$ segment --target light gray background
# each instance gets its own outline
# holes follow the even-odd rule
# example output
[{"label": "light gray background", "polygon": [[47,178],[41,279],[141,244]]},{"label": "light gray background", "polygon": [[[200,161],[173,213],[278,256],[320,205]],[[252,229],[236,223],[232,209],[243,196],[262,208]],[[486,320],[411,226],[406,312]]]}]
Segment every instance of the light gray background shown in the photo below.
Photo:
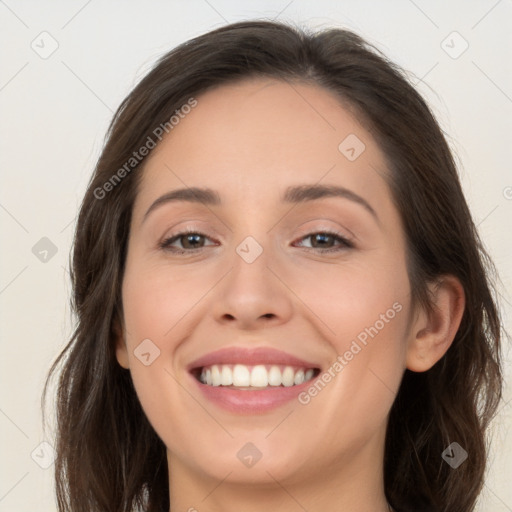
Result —
[{"label": "light gray background", "polygon": [[[0,218],[2,242],[0,284],[1,344],[0,428],[3,454],[0,481],[0,510],[12,512],[54,511],[52,464],[45,470],[40,465],[51,464],[51,448],[39,443],[52,442],[51,431],[44,436],[41,421],[40,396],[47,369],[70,336],[72,325],[69,304],[68,260],[77,210],[102,145],[113,111],[159,56],[185,40],[233,21],[260,18],[290,20],[315,28],[334,26],[353,29],[385,52],[392,59],[410,72],[419,90],[430,103],[457,156],[465,192],[482,237],[497,266],[502,279],[503,311],[506,328],[511,333],[510,312],[512,271],[510,230],[512,213],[511,133],[512,93],[511,38],[512,0],[432,1],[421,0],[373,1],[278,0],[237,2],[230,0],[152,1],[0,1],[0,42],[3,54],[0,77],[2,187],[0,193]],[[507,386],[505,397],[493,426],[494,436],[490,470],[480,502],[479,512],[512,512],[511,468],[512,438],[510,431],[512,405],[510,351],[505,346]],[[57,253],[43,262],[31,250],[45,236],[57,247]],[[45,53],[58,43],[58,49],[48,57]],[[465,40],[469,46],[459,57]]]}]

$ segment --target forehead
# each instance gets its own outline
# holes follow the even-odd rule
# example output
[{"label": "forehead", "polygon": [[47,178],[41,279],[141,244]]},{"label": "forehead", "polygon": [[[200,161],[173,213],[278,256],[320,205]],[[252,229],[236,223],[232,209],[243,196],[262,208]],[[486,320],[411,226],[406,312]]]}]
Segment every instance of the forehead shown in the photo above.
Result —
[{"label": "forehead", "polygon": [[386,169],[384,156],[377,144],[352,111],[346,108],[335,94],[319,86],[259,78],[218,87],[197,97],[197,103],[159,143],[146,160],[136,205],[146,203],[156,196],[172,189],[193,186],[209,187],[236,198],[243,196],[245,201],[277,198],[288,185],[299,183],[315,183],[336,184],[370,196],[388,193],[383,188]]}]

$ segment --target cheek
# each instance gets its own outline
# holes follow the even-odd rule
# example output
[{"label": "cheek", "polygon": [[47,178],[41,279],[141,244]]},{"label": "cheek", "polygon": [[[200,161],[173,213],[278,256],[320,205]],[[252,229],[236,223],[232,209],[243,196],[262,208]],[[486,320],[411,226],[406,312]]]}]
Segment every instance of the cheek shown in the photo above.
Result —
[{"label": "cheek", "polygon": [[[315,428],[322,433],[326,448],[325,458],[329,459],[327,452],[334,454],[349,450],[358,451],[382,428],[398,391],[405,367],[405,341],[408,307],[397,290],[384,292],[376,288],[360,286],[357,292],[322,310],[322,318],[332,326],[335,334],[331,334],[329,339],[335,352],[332,363],[319,378],[324,383],[309,388],[308,395],[302,397],[307,416],[314,419]],[[283,436],[282,442],[287,442]]]},{"label": "cheek", "polygon": [[335,396],[340,404],[351,404],[351,410],[360,425],[368,424],[368,411],[382,412],[382,417],[377,413],[369,423],[378,422],[383,419],[394,398],[405,367],[406,343],[410,296],[410,286],[405,264],[398,258],[392,263],[392,259],[381,258],[372,265],[347,265],[315,272],[314,286],[306,279],[299,288],[295,288],[304,301],[321,321],[315,324],[324,326],[322,332],[334,350],[330,369],[332,376],[326,375],[329,391],[320,393],[319,399],[315,399],[315,416],[325,419],[325,430],[329,431],[328,425],[342,421],[345,411],[326,402],[327,396]]},{"label": "cheek", "polygon": [[180,270],[154,267],[148,267],[132,273],[128,268],[124,279],[123,288],[123,303],[127,332],[140,337],[158,340],[158,345],[164,341],[168,343],[170,338],[169,334],[176,324],[199,299],[204,292],[194,278],[188,274],[186,278],[179,274]]},{"label": "cheek", "polygon": [[189,409],[193,403],[180,382],[181,377],[177,371],[174,356],[175,350],[179,343],[179,337],[172,336],[174,327],[190,308],[189,302],[191,295],[185,284],[169,278],[170,271],[165,272],[160,269],[127,267],[123,283],[123,306],[131,377],[140,403],[146,416],[159,436],[168,446],[174,438],[186,438],[187,432],[183,422],[175,421],[182,411]]},{"label": "cheek", "polygon": [[358,338],[363,341],[370,336],[368,330],[375,335],[375,327],[379,337],[396,339],[406,326],[402,319],[406,317],[405,311],[410,299],[410,286],[405,264],[397,257],[386,258],[381,255],[370,262],[355,259],[349,262],[332,265],[317,266],[301,273],[300,278],[295,277],[293,289],[326,328],[324,333],[339,354],[348,349],[351,341]]}]

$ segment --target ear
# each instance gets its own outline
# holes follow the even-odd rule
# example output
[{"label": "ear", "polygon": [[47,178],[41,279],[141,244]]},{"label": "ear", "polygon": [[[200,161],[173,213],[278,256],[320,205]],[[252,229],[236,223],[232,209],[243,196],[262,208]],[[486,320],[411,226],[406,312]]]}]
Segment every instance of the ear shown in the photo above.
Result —
[{"label": "ear", "polygon": [[124,337],[123,330],[118,319],[117,314],[113,320],[112,329],[115,346],[116,356],[117,360],[121,367],[129,370],[129,364],[128,351]]},{"label": "ear", "polygon": [[413,324],[407,349],[406,366],[409,370],[416,372],[423,372],[428,370],[442,358],[452,344],[460,324],[465,307],[465,296],[463,287],[456,277],[448,275],[442,277],[435,283],[429,286],[431,293],[434,308],[432,314],[422,310]]}]

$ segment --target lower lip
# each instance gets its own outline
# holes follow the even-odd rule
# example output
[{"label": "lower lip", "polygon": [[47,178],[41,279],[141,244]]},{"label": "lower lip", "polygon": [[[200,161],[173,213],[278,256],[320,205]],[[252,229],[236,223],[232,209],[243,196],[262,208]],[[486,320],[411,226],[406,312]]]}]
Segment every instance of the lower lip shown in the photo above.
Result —
[{"label": "lower lip", "polygon": [[276,408],[297,398],[299,394],[309,387],[310,387],[315,378],[298,385],[287,387],[279,386],[258,390],[238,390],[221,386],[212,386],[201,383],[192,375],[190,375],[205,397],[209,400],[222,408],[232,412],[246,414],[262,413]]}]

